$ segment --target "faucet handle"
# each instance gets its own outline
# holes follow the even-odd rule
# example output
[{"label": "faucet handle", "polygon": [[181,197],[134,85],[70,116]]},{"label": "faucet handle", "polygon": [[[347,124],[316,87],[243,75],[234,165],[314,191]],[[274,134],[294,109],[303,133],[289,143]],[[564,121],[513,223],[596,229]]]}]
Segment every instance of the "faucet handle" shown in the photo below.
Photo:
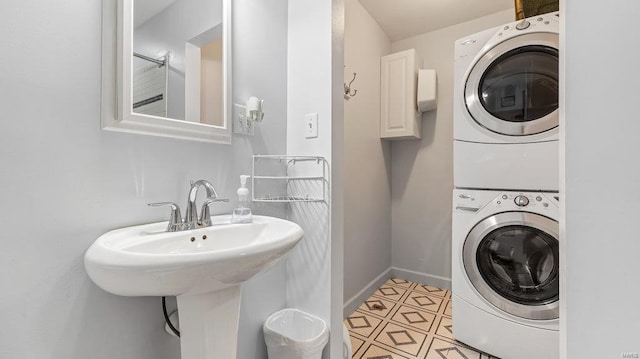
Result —
[{"label": "faucet handle", "polygon": [[148,206],[153,207],[171,206],[171,212],[167,229],[168,232],[174,232],[180,230],[182,226],[182,221],[180,209],[178,205],[172,202],[159,202],[155,203],[148,203]]},{"label": "faucet handle", "polygon": [[216,202],[229,202],[229,199],[225,199],[209,197],[203,204],[202,207],[201,212],[201,216],[199,220],[200,223],[206,226],[210,225],[211,223],[209,206]]}]

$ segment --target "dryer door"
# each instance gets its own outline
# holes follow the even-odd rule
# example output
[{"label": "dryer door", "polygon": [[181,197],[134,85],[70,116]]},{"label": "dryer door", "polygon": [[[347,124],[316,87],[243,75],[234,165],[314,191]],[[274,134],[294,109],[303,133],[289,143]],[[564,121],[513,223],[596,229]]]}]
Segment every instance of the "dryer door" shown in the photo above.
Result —
[{"label": "dryer door", "polygon": [[535,320],[547,320],[559,318],[559,257],[558,222],[538,214],[523,212],[505,212],[494,215],[483,220],[470,231],[464,243],[463,252],[464,265],[468,278],[480,294],[489,302],[505,312],[523,318]]},{"label": "dryer door", "polygon": [[558,112],[559,65],[558,58],[558,35],[551,33],[529,33],[505,40],[484,53],[477,61],[467,76],[465,88],[465,103],[472,118],[481,126],[494,133],[511,136],[529,136],[556,129],[559,123]]}]

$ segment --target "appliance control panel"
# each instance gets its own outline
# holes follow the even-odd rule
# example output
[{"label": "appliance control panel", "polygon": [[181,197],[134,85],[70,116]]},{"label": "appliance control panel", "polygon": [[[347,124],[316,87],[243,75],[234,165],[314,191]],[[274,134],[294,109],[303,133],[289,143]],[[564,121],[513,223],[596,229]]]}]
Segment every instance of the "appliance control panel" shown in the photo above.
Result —
[{"label": "appliance control panel", "polygon": [[559,202],[557,193],[543,192],[494,191],[484,190],[476,190],[454,189],[453,204],[453,211],[459,213],[465,212],[470,213],[476,213],[482,210],[486,206],[492,206],[493,210],[498,209],[505,211],[530,211],[534,210],[543,211],[550,210],[558,207]]},{"label": "appliance control panel", "polygon": [[558,20],[553,17],[558,17],[558,13],[551,13],[547,14],[536,16],[510,23],[499,28],[498,27],[497,36],[500,37],[507,35],[513,32],[519,33],[522,32],[526,32],[545,31],[551,28],[557,28],[557,22]]},{"label": "appliance control panel", "polygon": [[509,205],[524,209],[524,208],[535,207],[540,206],[544,208],[548,208],[550,204],[549,199],[545,196],[535,193],[519,193],[504,193],[499,196],[495,199],[494,203],[499,206]]}]

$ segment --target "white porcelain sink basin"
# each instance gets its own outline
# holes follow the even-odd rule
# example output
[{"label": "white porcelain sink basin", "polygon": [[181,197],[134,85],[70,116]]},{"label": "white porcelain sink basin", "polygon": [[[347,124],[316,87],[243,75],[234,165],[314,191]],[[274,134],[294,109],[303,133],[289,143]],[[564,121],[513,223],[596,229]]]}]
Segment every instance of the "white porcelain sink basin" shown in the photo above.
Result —
[{"label": "white porcelain sink basin", "polygon": [[165,232],[167,222],[147,224],[110,231],[97,239],[85,254],[85,268],[91,279],[104,290],[114,294],[126,296],[175,296],[207,293],[238,285],[269,267],[296,245],[303,235],[302,229],[296,224],[285,220],[262,216],[254,216],[252,224],[230,224],[230,216],[213,216],[213,227],[177,232]]}]

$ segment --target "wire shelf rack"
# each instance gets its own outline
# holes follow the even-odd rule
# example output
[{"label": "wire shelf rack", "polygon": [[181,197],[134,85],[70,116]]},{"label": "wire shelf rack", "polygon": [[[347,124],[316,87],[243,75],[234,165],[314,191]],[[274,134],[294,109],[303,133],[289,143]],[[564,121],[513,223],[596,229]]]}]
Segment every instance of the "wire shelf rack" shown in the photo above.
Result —
[{"label": "wire shelf rack", "polygon": [[252,169],[252,201],[257,202],[286,203],[303,202],[327,202],[329,190],[328,173],[328,164],[324,157],[312,156],[266,155],[254,155]]}]

